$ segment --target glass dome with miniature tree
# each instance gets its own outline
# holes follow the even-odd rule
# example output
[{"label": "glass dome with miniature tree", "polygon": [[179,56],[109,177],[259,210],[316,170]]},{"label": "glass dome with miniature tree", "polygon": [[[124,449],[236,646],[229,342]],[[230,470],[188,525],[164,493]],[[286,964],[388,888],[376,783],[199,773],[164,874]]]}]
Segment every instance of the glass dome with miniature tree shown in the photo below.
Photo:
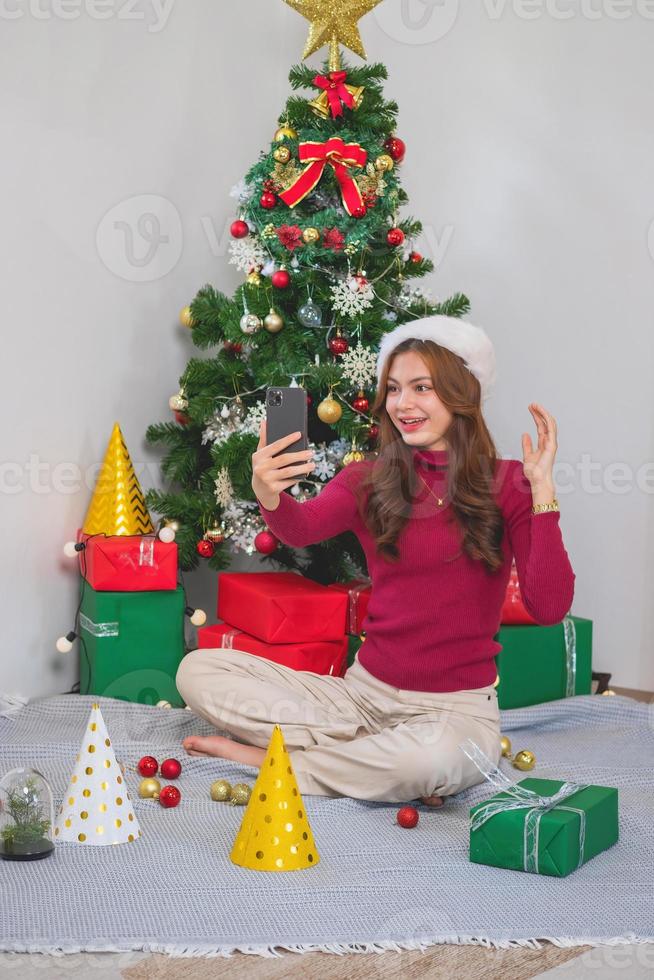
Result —
[{"label": "glass dome with miniature tree", "polygon": [[44,858],[53,853],[53,799],[51,790],[45,777],[35,770],[20,767],[10,770],[0,781],[0,857],[7,860],[28,861]]}]

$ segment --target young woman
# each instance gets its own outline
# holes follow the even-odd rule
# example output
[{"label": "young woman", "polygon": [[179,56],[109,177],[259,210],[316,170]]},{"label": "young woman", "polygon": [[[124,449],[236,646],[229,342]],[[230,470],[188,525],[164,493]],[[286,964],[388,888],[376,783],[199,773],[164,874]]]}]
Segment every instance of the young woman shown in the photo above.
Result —
[{"label": "young woman", "polygon": [[274,455],[294,442],[298,432],[266,446],[265,422],[254,455],[252,485],[267,525],[282,542],[299,548],[351,530],[360,538],[373,588],[363,627],[367,637],[344,678],[295,671],[240,650],[195,650],[183,659],[176,678],[180,693],[195,712],[241,741],[219,735],[184,739],[187,753],[219,756],[259,767],[275,723],[281,726],[301,793],[401,802],[419,798],[433,806],[484,778],[459,747],[461,740],[471,737],[495,763],[500,759],[500,737],[494,657],[501,647],[494,639],[514,555],[526,610],[541,624],[558,624],[571,607],[575,578],[562,539],[552,471],[557,444],[556,420],[535,402],[529,406],[539,435],[536,449],[527,433],[522,436],[523,461],[499,459],[479,406],[495,380],[494,347],[483,330],[453,317],[433,316],[399,326],[383,337],[377,362],[378,392],[372,412],[379,419],[380,443],[377,458],[347,465],[311,500],[301,504],[283,491],[313,469],[307,452]]}]

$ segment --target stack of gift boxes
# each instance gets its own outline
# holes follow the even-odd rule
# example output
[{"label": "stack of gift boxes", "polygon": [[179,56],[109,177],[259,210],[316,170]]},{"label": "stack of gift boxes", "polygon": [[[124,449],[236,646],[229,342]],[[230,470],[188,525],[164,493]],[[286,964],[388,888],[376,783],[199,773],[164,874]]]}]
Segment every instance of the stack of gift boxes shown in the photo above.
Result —
[{"label": "stack of gift boxes", "polygon": [[348,601],[345,591],[316,583],[295,572],[227,573],[219,574],[217,611],[221,622],[198,629],[198,644],[200,648],[236,649],[249,652],[294,669],[342,677],[347,667],[348,651],[348,637],[346,633]]},{"label": "stack of gift boxes", "polygon": [[76,536],[82,582],[77,632],[80,639],[80,692],[152,704],[163,702],[183,706],[175,685],[176,670],[184,654],[184,617],[186,605],[183,587],[177,585],[177,546],[156,536],[122,433],[117,423],[113,430],[91,502],[82,527]]}]

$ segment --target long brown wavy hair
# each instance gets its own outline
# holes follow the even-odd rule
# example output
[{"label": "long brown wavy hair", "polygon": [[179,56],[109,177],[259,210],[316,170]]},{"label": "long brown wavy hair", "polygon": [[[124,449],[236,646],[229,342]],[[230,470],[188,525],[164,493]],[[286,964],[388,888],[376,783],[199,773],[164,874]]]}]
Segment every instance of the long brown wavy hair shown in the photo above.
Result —
[{"label": "long brown wavy hair", "polygon": [[[389,371],[397,354],[413,350],[424,360],[439,398],[453,416],[451,424],[444,436],[448,446],[447,492],[451,507],[450,522],[456,522],[462,530],[461,549],[472,558],[482,561],[490,573],[496,571],[503,563],[501,544],[504,524],[501,510],[491,496],[498,455],[481,411],[481,388],[478,380],[467,368],[459,356],[430,340],[411,338],[400,343],[386,360],[371,412],[379,424],[378,455],[356,488],[361,517],[374,539],[380,555],[393,563],[399,559],[398,536],[409,518],[417,490],[424,490],[412,464],[415,449],[407,445],[392,421],[385,407]],[[457,559],[459,552],[449,560]]]}]

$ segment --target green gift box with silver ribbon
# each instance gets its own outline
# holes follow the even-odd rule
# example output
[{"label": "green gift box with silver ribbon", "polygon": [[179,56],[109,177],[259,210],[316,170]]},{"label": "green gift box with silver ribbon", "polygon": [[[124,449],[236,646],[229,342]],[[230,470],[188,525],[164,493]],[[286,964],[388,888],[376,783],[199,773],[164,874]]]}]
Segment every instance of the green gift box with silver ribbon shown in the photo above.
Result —
[{"label": "green gift box with silver ribbon", "polygon": [[499,792],[470,809],[470,858],[472,862],[521,871],[560,877],[567,876],[593,857],[615,844],[619,838],[618,793],[617,788],[530,777],[513,784],[484,754],[472,740],[466,740],[460,746]]},{"label": "green gift box with silver ribbon", "polygon": [[529,625],[513,625],[501,626],[494,639],[503,646],[496,658],[499,681],[497,685],[498,705],[503,710],[516,708],[577,695],[591,694],[592,677],[592,620],[567,614],[561,624],[551,626]]},{"label": "green gift box with silver ribbon", "polygon": [[83,585],[83,593],[79,616],[80,693],[98,695],[149,704],[167,701],[174,706],[184,706],[176,687],[175,678],[178,666],[184,655],[184,637],[185,593],[180,585],[174,590],[127,592],[110,592],[96,591],[86,581]]}]

